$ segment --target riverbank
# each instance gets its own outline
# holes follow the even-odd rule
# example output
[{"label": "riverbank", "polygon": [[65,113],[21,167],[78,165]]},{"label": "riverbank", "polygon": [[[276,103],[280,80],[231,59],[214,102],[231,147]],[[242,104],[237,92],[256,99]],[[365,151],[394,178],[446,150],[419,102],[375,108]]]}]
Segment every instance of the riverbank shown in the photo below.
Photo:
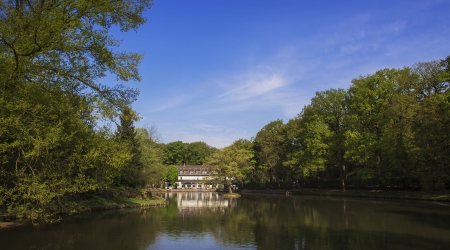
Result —
[{"label": "riverbank", "polygon": [[154,206],[161,206],[165,205],[165,201],[162,197],[154,196],[151,198],[146,198],[144,199],[140,198],[136,198],[116,197],[108,198],[97,196],[91,199],[81,202],[81,206],[83,207],[84,212],[104,210],[122,209],[129,208],[147,207]]},{"label": "riverbank", "polygon": [[[146,208],[156,206],[166,206],[166,201],[162,197],[154,196],[150,198],[130,198],[115,196],[111,198],[107,198],[100,196],[95,196],[88,200],[80,201],[79,205],[79,209],[78,213],[83,213],[95,211],[110,210],[122,209],[137,208]],[[0,216],[0,230],[22,225],[21,223],[14,219],[10,219],[4,211],[1,211]]]},{"label": "riverbank", "polygon": [[385,199],[393,199],[416,200],[433,201],[450,202],[450,191],[433,192],[417,190],[398,190],[382,189],[384,190],[376,189],[352,189],[344,191],[335,189],[323,189],[303,188],[305,189],[283,190],[242,190],[242,194],[262,194],[285,195],[303,195],[326,196],[351,197]]}]

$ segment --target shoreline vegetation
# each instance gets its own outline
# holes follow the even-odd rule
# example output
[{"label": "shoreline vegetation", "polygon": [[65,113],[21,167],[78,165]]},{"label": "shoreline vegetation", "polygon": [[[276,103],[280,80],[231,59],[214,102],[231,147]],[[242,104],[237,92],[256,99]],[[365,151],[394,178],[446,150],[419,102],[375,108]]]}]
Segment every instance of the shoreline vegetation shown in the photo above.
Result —
[{"label": "shoreline vegetation", "polygon": [[[150,198],[129,198],[120,196],[116,196],[109,198],[104,197],[100,196],[94,196],[91,198],[80,202],[80,212],[75,214],[79,214],[99,211],[112,210],[128,209],[137,208],[146,208],[160,206],[166,206],[166,201],[161,197],[157,196],[153,196]],[[22,225],[21,220],[16,218],[18,216],[9,215],[4,211],[0,208],[0,230],[14,227]],[[61,217],[71,216],[69,215],[61,214]],[[28,219],[24,219],[26,222]],[[28,216],[23,216],[25,218]]]},{"label": "shoreline vegetation", "polygon": [[390,199],[413,200],[431,201],[450,202],[450,191],[436,191],[434,192],[418,190],[403,190],[381,189],[348,189],[344,191],[341,189],[332,189],[310,188],[301,188],[303,189],[285,190],[242,190],[242,194],[253,194],[257,195],[262,194],[276,195],[299,196],[305,195],[312,196],[321,196],[344,197],[360,198],[379,199]]}]

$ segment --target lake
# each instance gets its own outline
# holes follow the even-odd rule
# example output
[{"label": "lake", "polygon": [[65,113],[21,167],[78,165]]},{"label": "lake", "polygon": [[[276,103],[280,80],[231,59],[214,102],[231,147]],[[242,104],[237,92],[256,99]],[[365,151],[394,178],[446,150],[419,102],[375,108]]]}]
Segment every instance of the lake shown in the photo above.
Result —
[{"label": "lake", "polygon": [[60,223],[36,226],[28,225],[0,231],[0,249],[129,249],[133,250],[152,249],[320,249],[450,249],[450,204],[413,201],[378,200],[300,196],[245,195],[237,199],[223,199],[219,194],[212,192],[173,192],[160,194],[168,200],[168,206],[137,210],[122,210],[90,213],[66,218]]}]

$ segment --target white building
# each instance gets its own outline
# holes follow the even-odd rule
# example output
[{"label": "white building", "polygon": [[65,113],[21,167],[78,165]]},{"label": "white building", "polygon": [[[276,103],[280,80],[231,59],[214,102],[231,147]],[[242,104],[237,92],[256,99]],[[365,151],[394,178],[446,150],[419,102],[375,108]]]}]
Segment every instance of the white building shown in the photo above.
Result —
[{"label": "white building", "polygon": [[209,189],[213,187],[212,182],[211,176],[211,172],[212,166],[190,165],[180,165],[182,166],[177,166],[178,170],[178,179],[176,185],[178,189]]}]

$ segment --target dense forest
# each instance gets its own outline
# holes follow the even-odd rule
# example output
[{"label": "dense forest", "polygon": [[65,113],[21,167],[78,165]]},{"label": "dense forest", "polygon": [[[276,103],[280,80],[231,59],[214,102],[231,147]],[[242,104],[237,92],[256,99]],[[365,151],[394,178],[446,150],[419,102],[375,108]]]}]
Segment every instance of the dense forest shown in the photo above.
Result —
[{"label": "dense forest", "polygon": [[[16,1],[0,1],[0,209],[9,213],[50,220],[53,215],[60,213],[72,214],[79,211],[79,200],[94,194],[107,194],[158,186],[168,178],[168,165],[212,165],[220,178],[231,177],[250,188],[272,188],[289,187],[294,182],[303,186],[326,185],[335,186],[336,180],[340,187],[362,186],[423,188],[433,190],[440,190],[450,187],[450,56],[444,60],[420,63],[401,69],[386,69],[354,79],[348,90],[334,89],[316,93],[310,104],[304,107],[300,114],[286,123],[277,119],[263,127],[251,140],[241,139],[222,149],[216,149],[203,142],[184,143],[180,141],[163,144],[155,126],[134,128],[140,116],[130,107],[140,92],[119,82],[140,81],[137,66],[143,55],[129,52],[118,52],[119,42],[109,34],[110,27],[117,26],[123,31],[135,29],[146,22],[141,13],[152,6],[152,0],[88,1]],[[113,86],[101,84],[101,79],[114,74],[120,84]]]}]

